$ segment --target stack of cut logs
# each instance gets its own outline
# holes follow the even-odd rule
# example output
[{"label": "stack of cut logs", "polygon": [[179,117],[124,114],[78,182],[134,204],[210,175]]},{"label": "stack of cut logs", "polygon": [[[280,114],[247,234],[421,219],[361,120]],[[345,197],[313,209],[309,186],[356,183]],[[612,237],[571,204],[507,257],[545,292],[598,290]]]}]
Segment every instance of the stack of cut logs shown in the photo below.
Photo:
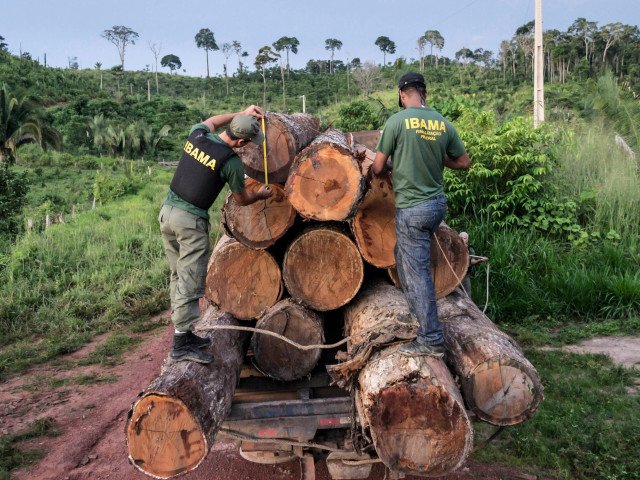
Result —
[{"label": "stack of cut logs", "polygon": [[[200,324],[204,330],[211,325],[252,326],[240,321],[255,321],[255,327],[274,332],[302,345],[323,345],[327,323],[341,317],[340,328],[350,338],[338,364],[326,367],[338,385],[351,389],[355,396],[359,426],[369,432],[379,458],[391,469],[408,474],[439,476],[463,466],[472,446],[473,432],[469,412],[487,422],[501,426],[515,425],[533,416],[543,396],[539,376],[516,343],[493,324],[458,286],[467,269],[469,259],[466,247],[453,230],[442,223],[432,242],[431,267],[447,349],[446,358],[401,356],[397,351],[399,341],[412,339],[417,328],[397,280],[393,250],[395,244],[394,201],[391,180],[370,174],[374,153],[353,140],[353,136],[334,129],[318,133],[318,123],[311,115],[266,113],[267,172],[274,196],[247,206],[239,206],[230,194],[222,207],[225,234],[215,246],[208,269],[205,296],[211,304]],[[165,478],[196,468],[206,455],[229,409],[247,347],[247,332],[237,330],[209,330],[215,362],[209,366],[186,362],[169,364],[132,407],[126,430],[131,461],[143,472]],[[254,333],[250,341],[255,367],[264,375],[284,382],[301,378],[317,367],[320,349],[301,350],[270,335]],[[249,190],[258,189],[265,177],[262,147],[252,145],[241,152]]]}]

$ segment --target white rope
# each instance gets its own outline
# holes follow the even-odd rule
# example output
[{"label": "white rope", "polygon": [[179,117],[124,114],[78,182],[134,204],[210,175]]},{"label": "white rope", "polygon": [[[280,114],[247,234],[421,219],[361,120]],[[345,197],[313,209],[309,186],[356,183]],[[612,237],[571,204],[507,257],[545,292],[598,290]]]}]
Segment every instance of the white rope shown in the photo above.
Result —
[{"label": "white rope", "polygon": [[[457,280],[463,292],[471,299],[470,292],[467,292],[462,284],[462,280],[458,276],[452,266],[439,242],[437,235],[433,233],[439,248],[447,264]],[[489,263],[487,260],[486,273],[486,300],[484,308],[482,311],[483,315],[485,313],[488,306],[489,298],[489,282],[490,278],[489,269]],[[476,258],[481,259],[485,257],[474,255],[469,255],[470,258]]]},{"label": "white rope", "polygon": [[374,331],[380,331],[381,325],[367,329],[347,337],[333,344],[302,345],[282,335],[268,330],[250,327],[227,325],[214,325],[206,327],[200,328],[197,331],[226,330],[233,330],[253,332],[273,336],[301,350],[326,349],[330,349],[335,348],[347,342],[352,339]]}]

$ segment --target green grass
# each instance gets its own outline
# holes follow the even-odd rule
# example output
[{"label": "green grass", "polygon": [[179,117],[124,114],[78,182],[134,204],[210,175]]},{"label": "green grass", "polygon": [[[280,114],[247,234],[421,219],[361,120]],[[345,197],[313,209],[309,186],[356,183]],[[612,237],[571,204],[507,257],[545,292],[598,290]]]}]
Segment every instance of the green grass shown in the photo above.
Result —
[{"label": "green grass", "polygon": [[168,306],[168,269],[157,225],[157,214],[171,178],[171,171],[161,170],[148,179],[135,196],[126,196],[75,217],[42,232],[32,232],[19,239],[9,253],[8,260],[0,273],[0,371],[16,371],[36,363],[50,360],[61,354],[75,351],[97,334],[130,326],[136,332],[150,329],[148,318]]},{"label": "green grass", "polygon": [[[640,443],[638,433],[640,422],[640,397],[637,392],[631,395],[626,390],[638,380],[640,372],[613,365],[608,357],[600,355],[582,355],[560,352],[536,351],[526,351],[527,358],[536,366],[542,379],[545,397],[537,413],[532,419],[514,427],[507,428],[499,438],[473,455],[482,462],[496,462],[513,466],[519,469],[560,479],[618,479],[630,480],[640,478]],[[476,432],[484,439],[493,429],[484,424],[476,424]]]},{"label": "green grass", "polygon": [[[637,267],[640,262],[640,244],[638,238],[626,237],[619,242],[600,241],[583,248],[578,248],[569,243],[548,238],[539,233],[512,229],[496,230],[486,225],[470,228],[470,237],[477,253],[490,257],[490,301],[487,314],[496,321],[517,324],[542,324],[549,328],[556,328],[568,322],[579,323],[587,321],[598,322],[617,319],[630,324],[626,331],[638,331],[638,319],[640,315],[640,272]],[[473,273],[473,295],[479,305],[484,305],[486,283],[484,267],[476,267]]]},{"label": "green grass", "polygon": [[29,424],[28,428],[20,432],[6,435],[0,436],[0,480],[9,480],[11,471],[24,467],[44,457],[45,452],[34,449],[25,452],[18,448],[19,443],[29,439],[45,436],[56,436],[60,434],[59,430],[55,426],[55,419],[46,417]]},{"label": "green grass", "polygon": [[561,169],[558,173],[558,180],[566,192],[593,201],[589,221],[595,226],[601,229],[613,229],[621,235],[640,237],[640,172],[638,160],[632,158],[615,144],[615,132],[609,128],[601,120],[586,124],[580,123],[576,125],[570,139],[559,147]]}]

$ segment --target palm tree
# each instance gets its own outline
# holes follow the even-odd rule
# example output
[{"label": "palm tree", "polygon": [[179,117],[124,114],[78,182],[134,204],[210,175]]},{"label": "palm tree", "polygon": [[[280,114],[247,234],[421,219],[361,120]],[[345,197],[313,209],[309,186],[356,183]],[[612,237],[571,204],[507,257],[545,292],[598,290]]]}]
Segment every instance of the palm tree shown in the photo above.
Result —
[{"label": "palm tree", "polygon": [[60,133],[54,129],[41,123],[38,114],[39,106],[25,98],[17,99],[8,89],[4,83],[0,89],[0,163],[8,162],[12,163],[15,159],[16,150],[22,145],[28,143],[39,143],[43,148],[50,147],[57,149],[61,148],[62,140]]}]

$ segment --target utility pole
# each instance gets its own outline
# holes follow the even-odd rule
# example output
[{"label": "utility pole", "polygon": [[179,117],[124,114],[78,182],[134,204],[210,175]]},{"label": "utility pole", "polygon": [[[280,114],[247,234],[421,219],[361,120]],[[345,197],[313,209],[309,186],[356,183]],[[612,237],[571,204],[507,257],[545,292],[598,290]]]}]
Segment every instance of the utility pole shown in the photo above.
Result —
[{"label": "utility pole", "polygon": [[544,122],[544,63],[543,40],[542,13],[542,0],[535,0],[535,15],[534,38],[535,45],[534,58],[534,128],[538,127],[540,123]]},{"label": "utility pole", "polygon": [[306,97],[307,96],[303,95],[299,97],[302,98],[302,106],[303,112],[301,113],[306,113]]}]

